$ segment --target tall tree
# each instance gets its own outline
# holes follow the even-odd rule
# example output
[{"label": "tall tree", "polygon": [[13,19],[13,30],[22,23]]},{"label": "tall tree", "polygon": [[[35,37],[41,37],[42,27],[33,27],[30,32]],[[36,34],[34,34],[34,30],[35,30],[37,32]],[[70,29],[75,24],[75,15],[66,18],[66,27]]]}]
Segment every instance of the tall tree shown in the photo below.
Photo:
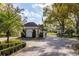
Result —
[{"label": "tall tree", "polygon": [[75,20],[76,24],[75,23],[76,27],[75,25],[76,30],[76,34],[79,35],[79,4],[78,3],[74,3],[69,6],[72,7],[71,9],[71,13],[75,14],[74,15]]},{"label": "tall tree", "polygon": [[[55,4],[51,5],[51,9],[50,9],[50,12],[48,8],[48,12],[47,12],[47,9],[46,9],[46,12],[47,12],[47,18],[49,21],[53,23],[55,22],[58,22],[60,26],[60,29],[61,29],[61,34],[63,34],[64,33],[64,28],[65,28],[65,19],[67,19],[68,18],[68,6],[66,4],[56,3]],[[49,12],[49,13],[48,13]]]},{"label": "tall tree", "polygon": [[7,39],[8,44],[9,42],[9,36],[10,36],[12,32],[18,32],[18,30],[21,30],[21,16],[19,15],[21,10],[18,8],[14,8],[12,4],[7,4],[4,6],[4,10],[3,8],[1,12],[0,10],[0,31],[4,31],[2,32],[6,33]]}]

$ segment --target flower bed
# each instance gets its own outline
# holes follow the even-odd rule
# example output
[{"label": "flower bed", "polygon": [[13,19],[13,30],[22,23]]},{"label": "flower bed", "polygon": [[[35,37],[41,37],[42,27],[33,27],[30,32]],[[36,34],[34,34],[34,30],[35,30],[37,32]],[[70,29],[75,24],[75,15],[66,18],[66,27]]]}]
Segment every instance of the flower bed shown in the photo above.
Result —
[{"label": "flower bed", "polygon": [[11,55],[13,53],[25,47],[26,45],[26,43],[22,41],[18,40],[19,41],[16,40],[14,41],[10,41],[10,43],[4,43],[6,42],[2,43],[1,41],[0,48],[0,55],[3,56]]}]

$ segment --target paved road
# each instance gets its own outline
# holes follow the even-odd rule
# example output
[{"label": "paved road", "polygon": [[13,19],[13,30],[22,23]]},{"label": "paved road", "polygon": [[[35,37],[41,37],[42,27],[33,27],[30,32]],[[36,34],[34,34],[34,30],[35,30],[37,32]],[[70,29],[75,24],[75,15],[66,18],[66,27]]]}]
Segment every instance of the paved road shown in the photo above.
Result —
[{"label": "paved road", "polygon": [[52,37],[48,36],[50,37],[45,38],[47,39],[39,40],[34,40],[26,41],[27,44],[25,48],[11,55],[14,56],[75,56],[76,55],[74,51],[71,46],[72,44],[76,43],[76,40],[71,39],[69,40],[64,38],[60,39],[62,38]]}]

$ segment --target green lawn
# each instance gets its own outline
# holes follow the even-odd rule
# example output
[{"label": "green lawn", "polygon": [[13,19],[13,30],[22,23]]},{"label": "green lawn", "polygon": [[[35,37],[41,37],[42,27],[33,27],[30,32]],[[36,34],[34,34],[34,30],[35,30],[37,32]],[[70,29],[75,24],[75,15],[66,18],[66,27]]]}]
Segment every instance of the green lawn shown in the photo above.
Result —
[{"label": "green lawn", "polygon": [[52,32],[48,32],[47,35],[56,35],[58,33]]}]

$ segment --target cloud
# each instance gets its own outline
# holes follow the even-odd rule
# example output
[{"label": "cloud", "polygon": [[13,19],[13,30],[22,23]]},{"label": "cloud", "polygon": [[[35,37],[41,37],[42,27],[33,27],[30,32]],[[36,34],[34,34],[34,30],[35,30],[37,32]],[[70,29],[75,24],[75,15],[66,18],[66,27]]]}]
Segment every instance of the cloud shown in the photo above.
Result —
[{"label": "cloud", "polygon": [[[25,9],[25,11],[21,12],[25,15],[24,16],[28,17],[27,18],[27,21],[30,22],[34,22],[38,24],[39,23],[41,23],[42,13],[41,11],[37,13],[36,13],[32,11],[27,10],[29,9]],[[22,16],[23,16],[23,15],[22,15]]]},{"label": "cloud", "polygon": [[34,8],[38,7],[43,8],[43,4],[33,4],[32,7]]},{"label": "cloud", "polygon": [[33,18],[29,18],[28,22],[34,22],[34,20],[36,24],[41,24],[43,22],[39,19],[38,19],[31,17]]},{"label": "cloud", "polygon": [[46,3],[42,6],[44,7],[53,5],[55,3]]},{"label": "cloud", "polygon": [[[27,17],[27,22],[34,22],[38,24],[41,24],[41,20],[43,16],[43,9],[42,9],[43,8],[43,5],[42,4],[32,4],[31,6],[32,6],[32,9],[30,10],[29,9],[26,9],[23,11],[22,12],[24,15],[21,15]],[[33,10],[32,9],[33,9]]]},{"label": "cloud", "polygon": [[[43,6],[44,6],[43,4],[40,3],[37,3],[37,4],[32,4],[32,7],[35,10],[35,12],[37,12],[38,14],[40,14],[40,15],[38,15],[40,17],[40,15],[43,15]],[[37,15],[37,14],[36,15]]]},{"label": "cloud", "polygon": [[21,13],[25,14],[24,15],[24,16],[31,17],[42,17],[41,13],[42,15],[41,11],[40,13],[36,13],[32,11],[30,11],[27,9]]},{"label": "cloud", "polygon": [[30,12],[30,16],[35,17],[41,17],[41,15],[37,13],[33,12]]},{"label": "cloud", "polygon": [[44,3],[40,4],[42,3],[36,3],[38,4],[33,4],[32,7],[34,8],[38,7],[43,8],[47,6],[49,6],[55,3]]}]

